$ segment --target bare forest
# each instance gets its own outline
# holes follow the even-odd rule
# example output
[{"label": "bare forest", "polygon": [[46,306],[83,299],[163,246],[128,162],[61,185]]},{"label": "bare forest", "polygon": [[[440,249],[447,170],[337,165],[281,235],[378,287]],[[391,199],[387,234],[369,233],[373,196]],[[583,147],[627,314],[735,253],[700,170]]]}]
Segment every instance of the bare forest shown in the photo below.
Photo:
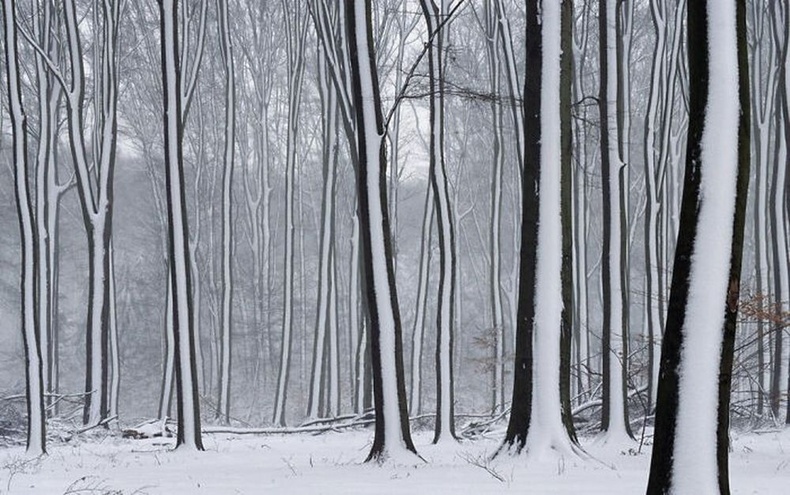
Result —
[{"label": "bare forest", "polygon": [[[531,486],[535,493],[683,494],[781,493],[790,481],[784,442],[790,441],[790,197],[790,102],[790,1],[769,0],[2,0],[0,102],[0,492],[25,493],[225,493],[429,493],[517,491]],[[362,461],[382,466],[382,473],[359,470]],[[171,450],[201,453],[174,458]]]}]

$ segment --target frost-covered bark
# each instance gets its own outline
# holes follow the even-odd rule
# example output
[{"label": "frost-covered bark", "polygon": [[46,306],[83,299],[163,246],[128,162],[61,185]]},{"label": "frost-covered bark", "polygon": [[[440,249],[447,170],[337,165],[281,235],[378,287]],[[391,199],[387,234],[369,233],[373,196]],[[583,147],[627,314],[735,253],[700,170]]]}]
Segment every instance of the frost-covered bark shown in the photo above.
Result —
[{"label": "frost-covered bark", "polygon": [[8,104],[12,135],[14,187],[21,242],[21,272],[20,281],[21,303],[21,328],[25,359],[27,426],[28,424],[26,450],[29,455],[37,456],[46,453],[46,429],[44,403],[44,382],[39,327],[36,312],[36,275],[39,268],[36,262],[36,227],[28,178],[30,174],[27,141],[27,122],[22,100],[22,89],[16,21],[17,12],[14,0],[3,0],[2,7],[3,34]]},{"label": "frost-covered bark", "polygon": [[[562,105],[562,83],[570,90],[570,74],[562,75],[562,16],[572,12],[567,3],[563,7],[560,2],[535,0],[527,3],[527,66],[531,68],[526,75],[524,92],[525,118],[525,164],[523,178],[523,212],[520,279],[518,310],[515,371],[511,415],[502,449],[515,454],[525,450],[531,455],[540,456],[552,450],[561,454],[571,454],[575,448],[564,423],[561,402],[561,345],[563,302],[562,273],[563,269],[562,180],[562,154],[571,151],[563,146],[563,132],[571,132],[568,125],[563,126],[562,113],[570,110],[569,104]],[[565,56],[572,56],[569,49]]]},{"label": "frost-covered bark", "polygon": [[376,415],[375,436],[368,460],[381,462],[390,459],[397,459],[410,452],[416,452],[411,439],[408,421],[402,351],[402,334],[392,259],[389,222],[386,210],[386,152],[383,141],[383,119],[372,35],[370,0],[345,0],[345,12],[353,85],[353,97],[356,122],[359,161],[356,172],[364,280],[371,349],[374,401]]},{"label": "frost-covered bark", "polygon": [[682,207],[667,321],[663,343],[652,462],[647,494],[729,493],[727,461],[730,393],[749,169],[749,95],[746,56],[745,2],[729,0],[690,2],[687,16],[689,61],[689,130]]},{"label": "frost-covered bark", "polygon": [[168,207],[168,232],[169,258],[171,266],[169,281],[172,287],[173,303],[173,330],[176,353],[175,364],[178,420],[177,448],[183,446],[190,449],[203,450],[200,426],[200,414],[196,364],[195,359],[196,338],[192,310],[192,303],[189,240],[184,180],[182,139],[183,135],[181,73],[178,56],[179,52],[177,0],[161,0],[159,4],[162,65],[162,81],[164,97],[164,137],[167,203]]}]

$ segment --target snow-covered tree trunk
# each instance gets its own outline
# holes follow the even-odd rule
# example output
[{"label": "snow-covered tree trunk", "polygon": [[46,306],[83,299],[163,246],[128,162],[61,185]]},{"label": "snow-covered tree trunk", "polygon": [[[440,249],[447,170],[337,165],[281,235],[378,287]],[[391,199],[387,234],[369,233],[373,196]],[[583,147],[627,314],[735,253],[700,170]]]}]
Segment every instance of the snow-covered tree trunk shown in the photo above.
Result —
[{"label": "snow-covered tree trunk", "polygon": [[648,408],[652,409],[655,399],[656,384],[658,377],[658,362],[656,358],[660,333],[661,334],[658,298],[659,266],[658,237],[658,218],[660,207],[660,199],[658,194],[656,152],[656,142],[658,137],[659,111],[661,85],[665,76],[666,40],[667,35],[666,2],[662,0],[651,0],[650,5],[651,16],[656,36],[652,59],[650,89],[645,120],[644,147],[644,158],[646,189],[645,234],[644,238],[645,258],[645,296],[646,306],[645,330],[648,359],[647,391],[648,401]]},{"label": "snow-covered tree trunk", "polygon": [[[576,337],[576,362],[578,370],[577,385],[577,395],[590,390],[591,386],[591,368],[589,333],[587,254],[587,242],[589,217],[587,167],[590,160],[587,142],[590,131],[586,123],[588,119],[587,105],[582,105],[580,111],[581,118],[574,119],[573,142],[575,161],[572,190],[573,196],[574,276],[573,285],[575,290],[574,299],[575,313],[573,319]],[[573,102],[579,102],[586,97],[585,77],[586,78],[585,64],[588,54],[590,23],[589,5],[584,5],[577,27],[573,31],[573,44],[572,48],[574,60],[573,83]]]},{"label": "snow-covered tree trunk", "polygon": [[[769,173],[772,154],[771,144],[774,124],[776,82],[779,65],[775,63],[776,57],[776,48],[771,31],[771,20],[769,10],[765,5],[758,3],[750,3],[752,26],[750,30],[751,78],[752,137],[751,141],[754,167],[753,196],[752,203],[754,251],[754,267],[757,296],[769,301],[772,291],[770,276],[770,236],[768,219],[770,195]],[[762,319],[757,320],[757,363],[756,378],[759,385],[757,393],[757,415],[763,415],[766,393],[770,385],[770,345],[771,337],[768,323]]]},{"label": "snow-covered tree trunk", "polygon": [[455,321],[456,258],[454,222],[450,197],[445,155],[445,68],[443,51],[447,41],[447,25],[443,23],[449,10],[447,0],[421,0],[421,6],[431,40],[428,49],[430,100],[430,150],[429,173],[435,206],[440,260],[438,288],[436,366],[437,402],[434,443],[454,438],[453,334]]},{"label": "snow-covered tree trunk", "polygon": [[571,119],[573,67],[573,55],[572,51],[573,37],[573,7],[572,0],[565,0],[560,3],[560,72],[558,84],[559,90],[560,148],[560,176],[561,286],[561,309],[559,382],[561,417],[568,437],[575,441],[576,437],[571,408],[572,341],[574,321],[573,256],[572,177],[573,173],[572,158],[573,149],[572,142],[573,133]]},{"label": "snow-covered tree trunk", "polygon": [[422,414],[422,363],[426,316],[428,299],[428,290],[430,271],[431,247],[432,243],[434,215],[435,210],[432,187],[429,183],[426,192],[426,197],[423,208],[423,214],[421,232],[421,242],[418,273],[418,281],[415,314],[412,331],[412,343],[410,385],[409,406],[409,411],[412,416]]},{"label": "snow-covered tree trunk", "polygon": [[345,0],[345,17],[351,65],[354,108],[356,116],[357,144],[359,159],[357,170],[357,186],[366,306],[369,324],[374,400],[376,414],[375,437],[367,460],[382,462],[389,459],[397,459],[410,452],[416,452],[411,437],[408,421],[402,351],[402,334],[392,259],[389,222],[386,209],[386,152],[383,140],[384,133],[380,94],[372,35],[370,0]]},{"label": "snow-covered tree trunk", "polygon": [[[790,59],[790,4],[785,2],[771,4],[771,12],[774,41],[778,48],[777,61],[778,66],[775,111],[776,124],[773,190],[773,201],[771,207],[771,228],[774,233],[774,300],[780,305],[785,304],[790,296],[790,284],[789,273],[790,267],[787,223],[788,219],[787,208],[788,204],[787,189],[789,177],[787,172],[788,160],[788,146],[790,146],[790,115],[788,111],[787,91],[790,84],[787,69]],[[788,382],[790,367],[786,361],[787,344],[783,329],[778,325],[774,325],[775,336],[774,347],[774,371],[771,378],[771,410],[775,421],[779,422],[781,417],[780,404],[782,395],[789,389]]]},{"label": "snow-covered tree trunk", "polygon": [[[486,1],[486,6],[494,18],[487,19],[488,35],[487,45],[494,44],[491,35],[498,36],[501,41],[502,53],[502,60],[509,92],[511,113],[515,127],[515,144],[517,160],[519,171],[523,170],[524,163],[523,150],[524,120],[523,109],[518,103],[521,99],[521,91],[511,28],[505,5],[503,0],[493,0],[493,7]],[[490,21],[498,22],[498,26],[493,30]],[[493,93],[498,94],[499,86]],[[499,64],[499,58],[497,54],[497,64]],[[494,81],[492,77],[492,86]]]},{"label": "snow-covered tree trunk", "polygon": [[663,341],[653,454],[647,494],[730,493],[727,462],[730,394],[749,170],[749,97],[746,43],[745,1],[708,1],[688,3],[687,21],[689,64],[689,131],[681,215],[666,328]]},{"label": "snow-covered tree trunk", "polygon": [[[788,152],[787,142],[785,138],[785,126],[789,124],[784,119],[780,109],[775,114],[775,147],[774,169],[772,176],[770,211],[770,222],[774,238],[771,244],[774,262],[773,271],[773,288],[776,307],[781,309],[782,305],[787,301],[790,294],[788,275],[789,268],[787,254],[789,249],[787,238],[787,218],[785,214]],[[784,329],[780,323],[773,321],[771,330],[774,337],[772,353],[772,366],[769,399],[772,416],[776,419],[780,417],[780,404],[787,378],[787,369],[784,357],[785,349]],[[781,95],[778,102],[781,106]]]},{"label": "snow-covered tree trunk", "polygon": [[[117,94],[118,90],[116,49],[118,33],[119,3],[107,2],[94,6],[92,21],[93,64],[92,69],[94,117],[91,130],[87,131],[84,126],[87,103],[85,73],[85,62],[76,6],[74,0],[64,1],[64,21],[66,37],[65,56],[68,60],[70,78],[68,88],[64,77],[57,68],[51,67],[66,93],[67,123],[72,159],[75,168],[79,198],[88,240],[88,300],[86,346],[86,397],[83,418],[84,424],[95,425],[107,419],[109,370],[108,357],[109,333],[109,245],[112,234],[112,213],[113,183],[117,135]],[[92,142],[89,147],[86,143],[86,135],[90,135]]]},{"label": "snow-covered tree trunk", "polygon": [[[35,55],[35,74],[38,103],[38,139],[35,166],[35,217],[37,238],[36,247],[36,261],[38,266],[36,291],[44,385],[45,393],[54,395],[56,391],[55,384],[57,380],[55,321],[56,316],[53,309],[57,295],[57,288],[53,274],[54,269],[53,258],[56,248],[55,235],[58,210],[57,205],[60,199],[59,186],[56,179],[58,130],[59,126],[58,118],[62,89],[47,68],[44,56],[36,50]],[[42,51],[50,58],[54,57],[55,47],[52,25],[56,18],[49,2],[45,2],[38,11],[32,15],[33,35]],[[56,404],[51,397],[47,400],[48,406]]]},{"label": "snow-covered tree trunk", "polygon": [[232,313],[233,279],[232,261],[233,249],[233,178],[236,125],[236,94],[235,69],[232,38],[228,10],[228,0],[217,0],[220,47],[223,64],[225,85],[225,125],[222,182],[222,275],[221,279],[222,303],[220,384],[217,415],[226,425],[230,420],[231,359],[232,355]]},{"label": "snow-covered tree trunk", "polygon": [[[492,401],[492,412],[505,406],[504,373],[505,339],[503,305],[501,289],[501,263],[502,253],[501,244],[502,190],[505,161],[504,133],[504,122],[502,106],[499,102],[492,100],[491,107],[493,126],[492,132],[493,144],[493,167],[491,183],[491,230],[489,234],[490,271],[491,330],[494,340],[493,350]],[[500,42],[507,44],[513,41],[499,35],[504,26],[509,24],[502,11],[501,1],[485,3],[486,48],[489,70],[489,76],[492,94],[499,94],[501,83],[501,63],[499,50]],[[523,142],[523,113],[520,109],[513,114],[517,116],[517,143]],[[517,84],[510,89],[520,95]],[[517,154],[521,158],[521,152],[519,147]]]},{"label": "snow-covered tree trunk", "polygon": [[284,295],[280,360],[273,418],[273,423],[285,427],[286,421],[285,411],[291,359],[294,323],[294,264],[295,254],[294,177],[297,172],[297,156],[299,116],[304,77],[304,60],[307,26],[300,1],[290,5],[283,1],[286,36],[288,68],[288,110],[285,182],[285,217],[284,279],[283,291]]},{"label": "snow-covered tree trunk", "polygon": [[[788,185],[790,185],[790,174],[787,169],[790,162],[790,153],[788,149],[790,145],[790,101],[788,97],[790,93],[790,72],[786,69],[790,63],[790,4],[785,1],[782,9],[774,10],[774,28],[777,34],[781,33],[783,43],[779,63],[778,86],[777,90],[778,98],[777,108],[784,125],[778,127],[782,132],[781,136],[777,136],[780,148],[784,153],[784,160],[781,156],[777,159],[783,162],[776,167],[784,167],[784,181],[777,184],[780,190],[779,194],[785,197],[783,201],[775,200],[775,211],[778,227],[775,231],[778,239],[784,239],[785,250],[788,250],[787,224],[790,219],[790,198],[787,197]],[[786,252],[782,256],[777,269],[783,272],[777,275],[778,282],[782,288],[779,292],[781,296],[780,301],[786,301],[790,292],[790,280],[788,280],[788,260]],[[780,378],[786,380],[782,385],[785,391],[790,390],[790,363],[783,355],[782,360],[786,375]],[[790,401],[787,401],[785,417],[785,424],[790,424]],[[779,234],[784,229],[784,235],[780,238]]]},{"label": "snow-covered tree trunk", "polygon": [[328,77],[323,47],[319,46],[319,53],[317,65],[320,96],[321,97],[323,138],[322,155],[323,181],[320,228],[317,309],[313,347],[309,397],[307,415],[311,418],[317,418],[323,415],[320,398],[325,375],[324,356],[331,317],[334,309],[330,303],[331,295],[334,290],[331,280],[334,269],[333,237],[334,235],[335,193],[337,146],[337,102],[336,91]]},{"label": "snow-covered tree trunk", "polygon": [[112,241],[109,250],[109,275],[110,279],[108,283],[108,308],[109,330],[108,335],[109,369],[108,400],[108,419],[117,425],[119,414],[120,390],[121,377],[120,374],[120,364],[121,358],[120,353],[119,332],[117,318],[115,272],[114,249]]},{"label": "snow-covered tree trunk", "polygon": [[[574,445],[563,422],[561,399],[561,354],[563,298],[562,275],[563,270],[562,177],[563,154],[571,151],[563,146],[563,132],[570,132],[569,121],[563,126],[563,112],[569,112],[570,104],[563,105],[561,85],[567,85],[565,91],[570,91],[571,74],[562,74],[562,67],[568,67],[562,60],[562,17],[572,10],[559,2],[534,0],[527,3],[526,62],[531,69],[526,75],[524,90],[525,122],[525,163],[522,187],[522,202],[521,256],[514,382],[510,420],[502,449],[514,454],[526,450],[530,455],[539,456],[552,450],[564,455],[573,453]],[[569,49],[565,56],[572,56]]]},{"label": "snow-covered tree trunk", "polygon": [[179,49],[177,0],[159,0],[164,102],[164,137],[167,203],[168,207],[168,235],[170,270],[170,281],[173,299],[173,330],[176,353],[175,363],[178,419],[177,448],[182,446],[190,449],[203,450],[200,425],[200,413],[195,353],[195,332],[192,310],[191,275],[189,262],[188,227],[184,180],[182,139],[183,135],[181,73],[179,65]]},{"label": "snow-covered tree trunk", "polygon": [[158,410],[158,419],[164,422],[170,416],[175,368],[175,336],[173,332],[173,288],[169,281],[172,277],[169,259],[168,257],[167,285],[166,292],[164,336],[163,349],[162,374]]},{"label": "snow-covered tree trunk", "polygon": [[600,84],[599,108],[601,117],[601,169],[603,198],[603,237],[601,269],[603,297],[602,362],[603,390],[603,400],[601,428],[607,438],[617,443],[630,438],[626,399],[627,349],[626,329],[624,325],[623,248],[623,214],[621,210],[623,194],[622,171],[624,165],[619,152],[620,134],[620,125],[618,117],[619,84],[618,77],[617,0],[599,0]]},{"label": "snow-covered tree trunk", "polygon": [[[400,180],[403,168],[400,164],[400,148],[399,143],[400,139],[402,118],[401,111],[401,105],[397,105],[392,110],[392,118],[388,128],[388,135],[391,153],[391,165],[389,169],[389,183],[388,206],[390,214],[393,242],[394,267],[397,275],[399,256],[399,200]],[[397,45],[394,66],[398,68],[403,68],[409,36],[417,24],[416,19],[412,21],[407,14],[410,3],[405,0],[400,0],[397,6],[398,12],[392,22],[396,25],[397,33]],[[394,88],[400,89],[403,85],[404,70],[395,70],[394,81]]]},{"label": "snow-covered tree trunk", "polygon": [[21,326],[25,357],[27,422],[28,422],[26,450],[28,455],[37,456],[46,453],[46,426],[44,404],[44,384],[40,337],[36,309],[36,276],[39,268],[36,261],[36,227],[28,181],[29,174],[27,136],[27,122],[22,100],[22,79],[20,71],[16,21],[17,17],[15,0],[3,0],[2,7],[4,35],[3,34],[8,104],[11,123],[13,155],[14,189],[21,240],[21,275],[20,280],[21,302]]},{"label": "snow-covered tree trunk", "polygon": [[360,224],[357,208],[352,219],[352,232],[350,244],[349,283],[349,325],[354,334],[354,408],[356,413],[361,414],[370,407],[372,399],[371,393],[370,358],[370,340],[366,331],[365,318],[361,318],[361,312],[360,295],[363,289],[360,274],[362,268]]}]

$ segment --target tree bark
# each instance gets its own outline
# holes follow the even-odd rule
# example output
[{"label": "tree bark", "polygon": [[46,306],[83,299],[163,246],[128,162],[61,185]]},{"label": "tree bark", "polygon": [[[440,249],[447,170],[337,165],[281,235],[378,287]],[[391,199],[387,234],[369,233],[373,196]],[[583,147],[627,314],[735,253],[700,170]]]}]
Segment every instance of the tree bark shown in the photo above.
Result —
[{"label": "tree bark", "polygon": [[376,420],[374,440],[367,460],[381,462],[390,459],[397,459],[410,452],[417,453],[411,439],[408,421],[402,351],[402,333],[392,258],[389,221],[386,210],[386,152],[383,140],[383,119],[372,35],[370,0],[345,0],[345,16],[350,56],[359,159],[357,170],[358,209],[362,242],[362,259],[365,301],[369,325],[374,401]]}]

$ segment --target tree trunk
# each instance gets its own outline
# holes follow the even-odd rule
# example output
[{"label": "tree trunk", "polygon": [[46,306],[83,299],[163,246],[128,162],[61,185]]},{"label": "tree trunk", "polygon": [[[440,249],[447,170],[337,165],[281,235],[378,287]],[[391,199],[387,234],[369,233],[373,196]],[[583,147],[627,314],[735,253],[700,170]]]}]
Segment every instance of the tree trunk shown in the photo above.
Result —
[{"label": "tree trunk", "polygon": [[28,165],[27,124],[22,99],[22,82],[20,73],[16,21],[17,16],[15,0],[3,0],[2,7],[4,34],[4,45],[7,86],[13,143],[14,180],[16,205],[19,223],[21,243],[21,266],[20,288],[21,294],[21,326],[25,357],[27,428],[26,453],[32,456],[39,456],[46,453],[46,426],[44,404],[44,384],[39,325],[36,312],[35,284],[38,267],[36,257],[36,227],[28,183],[29,169]]},{"label": "tree trunk", "polygon": [[373,444],[367,460],[381,462],[389,459],[398,460],[409,453],[416,453],[410,434],[407,411],[402,349],[402,334],[392,259],[389,221],[386,210],[386,152],[383,140],[383,120],[372,36],[370,0],[345,0],[345,11],[351,66],[359,159],[357,170],[358,209],[362,242],[362,259],[365,301],[369,325],[374,399],[376,422]]},{"label": "tree trunk", "polygon": [[[563,302],[568,293],[562,278],[570,276],[568,262],[562,258],[569,253],[570,244],[562,238],[568,234],[567,214],[561,210],[570,207],[567,175],[569,163],[563,155],[569,153],[570,123],[570,91],[571,77],[569,73],[570,39],[562,40],[570,36],[570,3],[534,0],[527,3],[526,45],[526,66],[532,68],[526,74],[524,90],[525,125],[525,163],[522,186],[522,204],[521,255],[514,379],[511,414],[505,438],[501,450],[516,454],[525,449],[530,455],[539,455],[552,449],[562,454],[572,454],[574,450],[567,423],[570,405],[564,412],[562,382],[570,377],[561,370],[570,347],[563,348],[563,333],[569,330],[568,312],[563,316]],[[566,57],[562,57],[563,46],[567,50]]]},{"label": "tree trunk", "polygon": [[220,387],[217,415],[225,425],[230,423],[230,408],[232,341],[232,314],[233,282],[232,264],[233,244],[233,179],[235,140],[236,100],[234,58],[228,11],[228,0],[217,0],[220,45],[224,71],[225,85],[225,126],[222,183],[222,280],[222,304]]},{"label": "tree trunk", "polygon": [[173,298],[173,329],[176,352],[175,368],[176,374],[177,407],[179,422],[176,448],[184,447],[196,450],[203,450],[200,426],[200,412],[195,359],[195,329],[193,323],[191,281],[191,273],[189,269],[189,257],[187,213],[184,183],[182,141],[183,137],[182,98],[179,88],[181,75],[178,58],[179,53],[177,0],[161,0],[159,4],[162,54],[162,70],[164,94],[164,137],[168,223],[169,258],[171,265],[170,276]]},{"label": "tree trunk", "polygon": [[623,187],[621,176],[623,164],[619,153],[620,129],[618,121],[617,20],[616,0],[601,0],[599,4],[600,81],[601,157],[601,169],[603,196],[603,237],[601,271],[603,295],[602,367],[603,381],[603,400],[601,428],[607,438],[615,442],[627,441],[631,436],[628,419],[626,395],[627,353],[627,334],[624,326],[623,283],[623,239],[622,210]]},{"label": "tree trunk", "polygon": [[440,0],[439,5],[433,0],[421,0],[421,6],[429,33],[433,38],[429,45],[428,51],[430,98],[430,150],[429,173],[436,215],[440,262],[438,290],[436,364],[437,403],[434,443],[455,438],[454,415],[453,343],[455,317],[456,259],[454,223],[450,201],[445,155],[445,107],[444,88],[445,66],[443,60],[447,26],[441,24],[448,12],[447,0]]},{"label": "tree trunk", "polygon": [[286,422],[285,412],[291,357],[294,321],[293,315],[295,226],[294,221],[294,178],[297,166],[297,155],[296,151],[299,121],[299,111],[301,103],[302,84],[304,79],[304,68],[305,22],[301,14],[301,8],[297,9],[295,15],[289,13],[288,9],[293,8],[283,2],[286,29],[289,83],[288,90],[288,110],[285,183],[285,238],[284,261],[284,299],[280,362],[273,420],[276,425],[285,426]]},{"label": "tree trunk", "polygon": [[727,466],[730,392],[749,170],[749,94],[745,39],[745,2],[699,1],[688,4],[689,96],[689,131],[682,207],[667,321],[663,342],[652,463],[647,493],[730,493]]}]

